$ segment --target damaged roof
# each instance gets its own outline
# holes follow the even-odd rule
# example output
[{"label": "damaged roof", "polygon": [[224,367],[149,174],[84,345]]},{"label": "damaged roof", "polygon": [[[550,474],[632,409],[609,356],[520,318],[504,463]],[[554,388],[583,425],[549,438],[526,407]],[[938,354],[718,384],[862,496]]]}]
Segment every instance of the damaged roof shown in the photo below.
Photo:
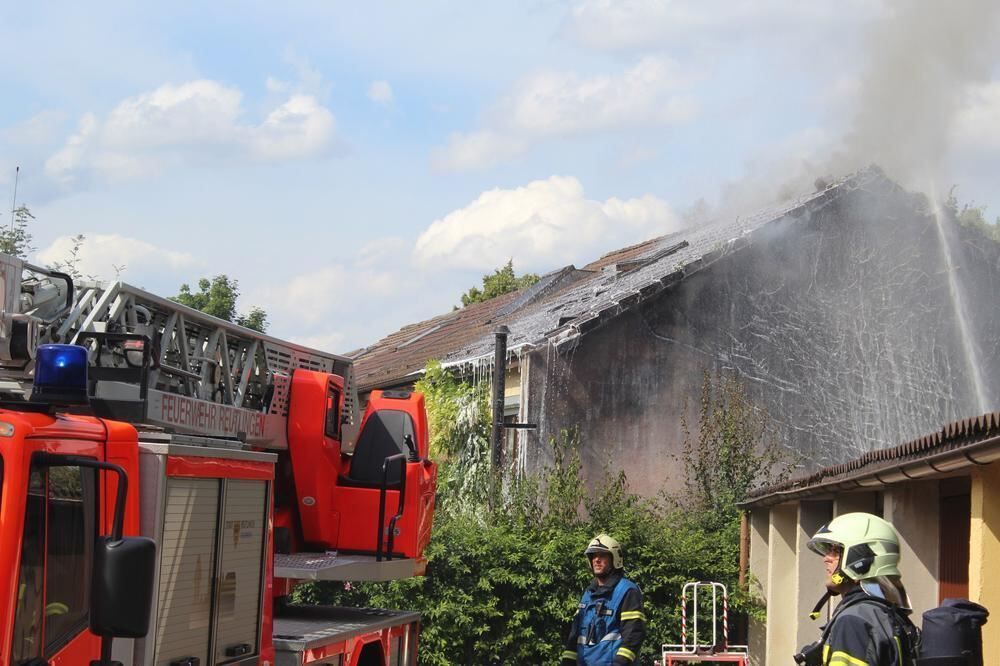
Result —
[{"label": "damaged roof", "polygon": [[878,184],[898,188],[879,168],[872,166],[834,182],[817,191],[745,217],[719,220],[610,252],[579,270],[570,265],[545,275],[535,285],[409,326],[352,355],[355,360],[355,379],[360,392],[412,382],[431,359],[450,365],[470,363],[493,354],[495,327],[505,324],[510,330],[507,347],[515,353],[529,351],[551,344],[562,350],[573,347],[584,335],[722,258],[746,246],[755,230],[782,220],[804,217],[852,190]]},{"label": "damaged roof", "polygon": [[1000,413],[992,412],[977,417],[960,420],[946,425],[937,431],[898,446],[869,452],[849,462],[825,468],[814,473],[751,491],[741,505],[747,508],[762,507],[796,499],[828,494],[838,490],[852,490],[947,474],[969,467],[989,464],[1000,457]]}]

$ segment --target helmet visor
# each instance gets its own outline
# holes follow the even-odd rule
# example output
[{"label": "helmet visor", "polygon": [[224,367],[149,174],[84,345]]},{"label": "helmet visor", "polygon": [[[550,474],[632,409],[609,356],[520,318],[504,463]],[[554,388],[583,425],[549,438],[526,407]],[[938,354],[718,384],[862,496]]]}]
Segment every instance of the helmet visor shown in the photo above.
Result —
[{"label": "helmet visor", "polygon": [[806,543],[807,547],[814,552],[824,557],[833,551],[843,552],[843,545],[826,537],[816,535]]}]

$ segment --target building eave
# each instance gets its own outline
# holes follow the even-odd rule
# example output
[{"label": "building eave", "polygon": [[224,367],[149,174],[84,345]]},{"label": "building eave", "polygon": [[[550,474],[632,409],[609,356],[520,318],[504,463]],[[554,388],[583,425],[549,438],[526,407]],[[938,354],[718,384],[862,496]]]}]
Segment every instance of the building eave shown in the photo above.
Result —
[{"label": "building eave", "polygon": [[[892,449],[873,452],[844,465],[828,468],[808,477],[779,484],[754,491],[740,506],[745,509],[762,508],[791,501],[827,496],[845,492],[879,488],[893,484],[944,477],[980,466],[988,465],[1000,459],[1000,413],[991,413],[982,416],[951,423],[935,433]],[[883,458],[869,462],[863,462],[872,455]]]}]

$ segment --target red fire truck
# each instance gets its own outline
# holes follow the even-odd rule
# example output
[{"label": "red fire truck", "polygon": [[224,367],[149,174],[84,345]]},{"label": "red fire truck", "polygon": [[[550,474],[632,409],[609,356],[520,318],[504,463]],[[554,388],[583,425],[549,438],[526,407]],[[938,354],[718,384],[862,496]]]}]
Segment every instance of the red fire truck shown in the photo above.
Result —
[{"label": "red fire truck", "polygon": [[0,254],[0,569],[9,572],[0,585],[0,664],[208,666],[213,664],[391,666],[415,664],[419,615],[415,612],[299,605],[290,600],[295,584],[310,580],[385,581],[423,574],[434,506],[437,466],[428,459],[427,423],[422,396],[408,392],[373,392],[359,420],[349,359],[291,344],[210,316],[120,282],[75,284],[68,276]]}]

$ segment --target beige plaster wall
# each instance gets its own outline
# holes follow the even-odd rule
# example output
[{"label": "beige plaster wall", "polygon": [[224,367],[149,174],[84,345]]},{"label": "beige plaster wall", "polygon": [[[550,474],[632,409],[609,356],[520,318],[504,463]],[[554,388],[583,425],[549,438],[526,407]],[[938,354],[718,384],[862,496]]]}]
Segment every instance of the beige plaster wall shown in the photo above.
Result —
[{"label": "beige plaster wall", "polygon": [[[767,508],[753,510],[750,516],[750,551],[749,556],[750,592],[766,604],[768,584],[768,570],[770,513]],[[766,622],[751,620],[749,627],[748,648],[751,666],[765,666],[764,657],[766,650]]]},{"label": "beige plaster wall", "polygon": [[861,492],[855,492],[843,493],[836,496],[834,500],[834,515],[841,515],[854,512],[863,512],[877,514],[877,503],[876,492],[872,491],[863,491]]},{"label": "beige plaster wall", "polygon": [[[975,470],[972,476],[969,590],[970,599],[995,612],[1000,608],[1000,510],[1000,463],[994,463],[988,466]],[[1000,664],[1000,631],[987,624],[983,630],[984,648],[984,664]]]},{"label": "beige plaster wall", "polygon": [[885,491],[884,518],[893,524],[900,538],[901,546],[900,570],[914,611],[914,617],[919,618],[923,612],[938,605],[939,547],[939,482],[934,480],[888,486]]},{"label": "beige plaster wall", "polygon": [[796,643],[797,623],[796,602],[797,578],[796,555],[798,506],[793,503],[771,507],[768,544],[769,548],[769,560],[767,584],[767,619],[765,664],[777,664],[788,663],[798,647]]}]

